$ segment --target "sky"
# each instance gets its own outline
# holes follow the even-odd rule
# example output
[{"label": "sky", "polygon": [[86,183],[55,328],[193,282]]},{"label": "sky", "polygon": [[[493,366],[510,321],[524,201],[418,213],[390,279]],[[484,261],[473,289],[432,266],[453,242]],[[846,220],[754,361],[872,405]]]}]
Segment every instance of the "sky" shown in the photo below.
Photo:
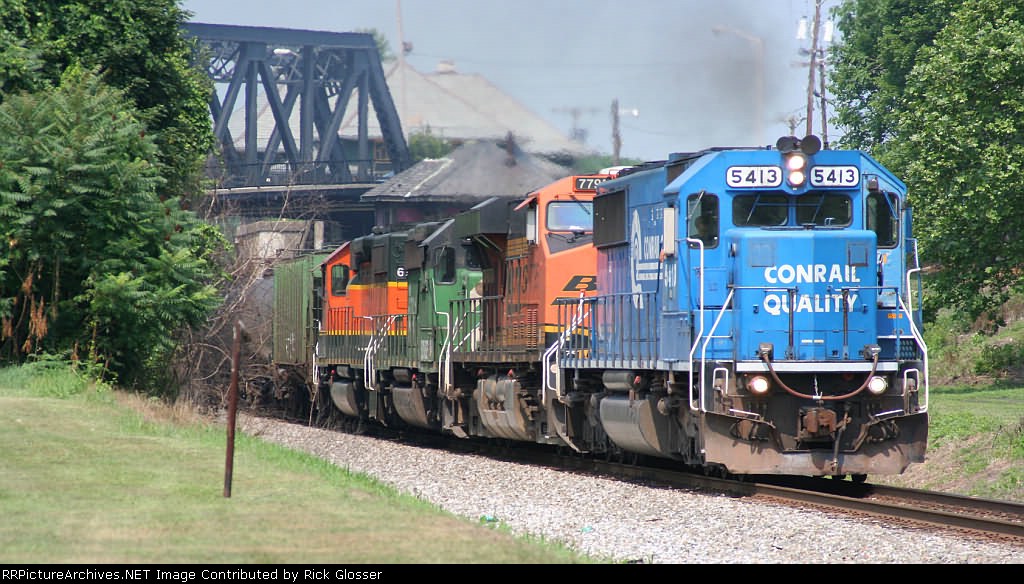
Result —
[{"label": "sky", "polygon": [[[584,144],[602,153],[612,153],[612,103],[618,99],[622,158],[665,159],[668,154],[718,146],[768,145],[785,135],[805,136],[809,72],[802,51],[811,48],[811,38],[796,39],[801,18],[813,21],[816,0],[183,0],[178,5],[191,13],[190,22],[259,26],[338,32],[375,29],[385,36],[395,54],[404,41],[413,45],[405,60],[422,73],[435,72],[439,61],[452,61],[458,73],[477,73],[568,136],[575,129],[585,133]],[[822,136],[820,112],[814,109],[812,133]],[[839,0],[823,0],[822,21]],[[828,126],[827,137],[832,142],[838,133]]]}]

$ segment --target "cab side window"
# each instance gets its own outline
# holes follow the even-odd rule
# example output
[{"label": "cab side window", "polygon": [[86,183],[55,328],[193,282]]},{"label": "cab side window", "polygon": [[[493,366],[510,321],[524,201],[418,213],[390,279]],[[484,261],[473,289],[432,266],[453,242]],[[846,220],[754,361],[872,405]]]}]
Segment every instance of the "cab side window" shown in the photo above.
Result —
[{"label": "cab side window", "polygon": [[892,248],[897,245],[899,234],[899,199],[894,195],[878,192],[873,192],[868,195],[866,202],[866,211],[865,216],[867,229],[875,232],[877,236],[877,245],[881,248]]},{"label": "cab side window", "polygon": [[448,246],[435,250],[434,274],[436,282],[445,283],[451,283],[455,281],[456,274],[455,261],[455,252],[454,248]]},{"label": "cab side window", "polygon": [[331,294],[334,296],[344,296],[350,280],[350,270],[349,266],[342,264],[331,266]]},{"label": "cab side window", "polygon": [[717,196],[702,192],[689,197],[687,204],[687,237],[693,239],[700,239],[707,248],[715,247],[718,243],[720,227],[719,222],[719,200]]}]

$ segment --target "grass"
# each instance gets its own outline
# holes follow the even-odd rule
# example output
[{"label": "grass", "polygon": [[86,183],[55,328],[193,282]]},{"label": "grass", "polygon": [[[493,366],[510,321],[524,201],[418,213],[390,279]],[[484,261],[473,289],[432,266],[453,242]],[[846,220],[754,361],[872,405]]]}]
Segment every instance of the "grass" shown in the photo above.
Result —
[{"label": "grass", "polygon": [[[498,525],[466,521],[363,475],[351,473],[323,460],[237,433],[231,497],[224,497],[225,428],[205,419],[186,406],[176,406],[99,386],[61,364],[44,362],[18,368],[0,369],[0,482],[0,563],[147,563],[516,564],[589,563],[601,561],[579,555],[556,542],[518,537]],[[1024,501],[1024,387],[932,387],[930,409],[929,460],[886,482],[997,499]]]},{"label": "grass", "polygon": [[173,408],[98,386],[67,370],[49,366],[0,370],[0,506],[5,512],[0,527],[0,563],[209,563],[511,564],[584,563],[591,561],[553,542],[517,537],[504,529],[464,520],[365,476],[352,473],[311,456],[295,452],[237,433],[230,497],[224,497],[225,427],[189,415],[187,408]]},{"label": "grass", "polygon": [[1024,388],[996,385],[979,386],[933,387],[929,408],[929,440],[925,463],[913,466],[903,475],[886,479],[872,478],[890,484],[958,493],[971,496],[1024,502]]}]

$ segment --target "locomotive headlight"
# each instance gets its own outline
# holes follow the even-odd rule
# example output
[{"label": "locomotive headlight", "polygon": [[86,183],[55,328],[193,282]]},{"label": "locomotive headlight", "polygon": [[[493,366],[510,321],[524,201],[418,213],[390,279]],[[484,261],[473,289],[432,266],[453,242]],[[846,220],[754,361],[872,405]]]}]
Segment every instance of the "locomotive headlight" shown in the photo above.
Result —
[{"label": "locomotive headlight", "polygon": [[790,153],[785,160],[785,165],[788,172],[787,182],[793,187],[801,187],[806,181],[807,158],[803,154],[797,153]]},{"label": "locomotive headlight", "polygon": [[873,376],[868,383],[868,391],[874,395],[881,395],[887,390],[888,384],[885,378],[880,376]]},{"label": "locomotive headlight", "polygon": [[747,383],[747,387],[748,391],[755,395],[760,396],[764,395],[770,390],[770,385],[766,377],[758,375],[750,378]]}]

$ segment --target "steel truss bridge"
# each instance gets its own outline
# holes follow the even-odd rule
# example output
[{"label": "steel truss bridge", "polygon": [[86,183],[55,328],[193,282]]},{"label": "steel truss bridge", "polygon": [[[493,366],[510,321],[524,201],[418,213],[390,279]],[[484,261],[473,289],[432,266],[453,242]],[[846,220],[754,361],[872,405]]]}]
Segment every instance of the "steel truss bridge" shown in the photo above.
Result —
[{"label": "steel truss bridge", "polygon": [[[221,200],[274,206],[280,200],[300,201],[307,197],[341,210],[389,172],[397,173],[411,166],[410,154],[386,80],[375,39],[369,33],[344,33],[199,23],[185,23],[185,32],[199,41],[198,57],[217,87],[210,100],[213,131],[220,147],[218,163],[207,169],[216,181],[216,193]],[[345,118],[357,120],[355,137],[343,139],[338,134]],[[381,136],[380,141],[369,139],[369,114],[371,101]],[[241,129],[241,136],[233,136],[231,128]],[[271,116],[259,115],[269,109]]]}]

